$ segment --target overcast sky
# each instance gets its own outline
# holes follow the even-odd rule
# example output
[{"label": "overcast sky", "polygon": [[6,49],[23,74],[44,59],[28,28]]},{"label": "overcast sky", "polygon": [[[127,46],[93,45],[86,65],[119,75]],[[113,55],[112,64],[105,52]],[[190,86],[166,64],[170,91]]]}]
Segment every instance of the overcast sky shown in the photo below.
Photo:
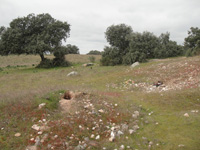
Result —
[{"label": "overcast sky", "polygon": [[105,45],[109,45],[106,41],[104,33],[109,25],[124,23],[131,26],[135,32],[150,31],[159,36],[161,33],[170,32],[171,39],[176,41],[180,44],[183,44],[184,39],[187,35],[187,31],[192,27],[200,27],[200,0],[0,0],[0,26],[4,26],[8,27],[11,21],[16,18],[26,16],[31,13],[39,14],[42,13],[49,13],[54,18],[63,21],[67,21],[71,26],[70,38],[67,39],[67,44],[77,45],[79,48],[81,53],[84,54],[92,50],[98,50],[102,51]]}]

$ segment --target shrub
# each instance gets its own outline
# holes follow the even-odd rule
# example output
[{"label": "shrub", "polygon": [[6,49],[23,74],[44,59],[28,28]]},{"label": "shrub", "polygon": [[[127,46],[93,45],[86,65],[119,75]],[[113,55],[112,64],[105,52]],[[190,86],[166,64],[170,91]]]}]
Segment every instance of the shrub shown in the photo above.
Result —
[{"label": "shrub", "polygon": [[46,58],[38,64],[36,68],[49,68],[53,67],[53,61],[49,59]]},{"label": "shrub", "polygon": [[118,48],[114,47],[105,47],[104,50],[103,55],[102,53],[101,65],[106,66],[111,66],[118,65],[122,63],[122,55],[121,57],[120,52]]},{"label": "shrub", "polygon": [[91,56],[88,58],[90,62],[94,63],[96,58],[93,56]]}]

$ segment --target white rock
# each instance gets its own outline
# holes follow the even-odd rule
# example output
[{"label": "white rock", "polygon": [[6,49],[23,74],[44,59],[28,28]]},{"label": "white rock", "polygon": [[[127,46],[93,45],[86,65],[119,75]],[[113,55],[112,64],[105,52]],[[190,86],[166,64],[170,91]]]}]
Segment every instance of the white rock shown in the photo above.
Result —
[{"label": "white rock", "polygon": [[139,111],[134,111],[134,114],[138,116],[139,116]]},{"label": "white rock", "polygon": [[181,144],[179,145],[177,146],[179,147],[184,147],[186,145]]},{"label": "white rock", "polygon": [[43,108],[46,104],[47,103],[42,103],[40,104],[39,104],[38,108],[39,106],[39,109]]},{"label": "white rock", "polygon": [[44,132],[40,131],[39,130],[38,135],[40,135]]},{"label": "white rock", "polygon": [[78,72],[73,71],[69,73],[68,72],[67,76],[74,76],[78,75]]},{"label": "white rock", "polygon": [[130,149],[130,146],[127,146],[127,149]]},{"label": "white rock", "polygon": [[111,130],[114,131],[115,129],[115,127],[111,127]]},{"label": "white rock", "polygon": [[99,113],[104,113],[104,110],[101,109],[97,111],[101,112]]},{"label": "white rock", "polygon": [[116,138],[110,137],[109,140],[111,142],[113,142],[115,139]]},{"label": "white rock", "polygon": [[41,145],[40,144],[40,139],[38,135],[35,140],[35,146]]},{"label": "white rock", "polygon": [[137,115],[136,114],[132,114],[132,118],[135,119],[137,119]]},{"label": "white rock", "polygon": [[190,114],[186,113],[185,112],[184,117],[189,117],[189,115]]},{"label": "white rock", "polygon": [[117,136],[120,136],[124,134],[123,132],[119,130],[118,132],[117,130]]},{"label": "white rock", "polygon": [[91,138],[94,138],[95,135],[93,134],[92,133]]},{"label": "white rock", "polygon": [[100,135],[97,135],[95,139],[97,140],[100,139]]},{"label": "white rock", "polygon": [[35,124],[32,126],[32,130],[33,129],[37,131],[39,131],[40,128],[41,127]]},{"label": "white rock", "polygon": [[115,104],[116,108],[118,105],[119,104]]},{"label": "white rock", "polygon": [[16,132],[15,137],[17,137],[21,136],[21,133],[17,133]]},{"label": "white rock", "polygon": [[133,129],[129,129],[129,134],[133,134],[135,131]]},{"label": "white rock", "polygon": [[133,68],[139,65],[139,62],[136,62],[132,64],[131,67],[132,68]]},{"label": "white rock", "polygon": [[120,147],[121,150],[125,149],[125,147],[126,146],[122,145]]},{"label": "white rock", "polygon": [[151,141],[150,140],[149,145],[153,145],[153,142]]}]

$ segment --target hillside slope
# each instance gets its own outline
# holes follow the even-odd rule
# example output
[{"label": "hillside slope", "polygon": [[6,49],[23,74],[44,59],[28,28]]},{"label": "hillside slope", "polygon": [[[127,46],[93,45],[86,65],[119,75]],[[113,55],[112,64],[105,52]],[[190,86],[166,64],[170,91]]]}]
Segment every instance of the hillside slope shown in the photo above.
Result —
[{"label": "hillside slope", "polygon": [[[83,67],[79,65],[72,66],[74,67],[46,69],[36,69],[33,65],[22,66],[21,61],[16,62],[14,67],[3,67],[8,65],[3,65],[0,73],[0,149],[59,149],[77,150],[82,149],[123,149],[144,150],[148,149],[167,150],[172,149],[191,150],[198,150],[200,146],[200,63],[200,56],[187,58],[183,57],[158,60],[152,60],[147,63],[143,63],[132,69],[128,66],[103,67],[96,64],[92,67]],[[79,72],[77,76],[66,76],[73,71]],[[80,63],[79,58],[75,61]],[[22,61],[26,64],[26,59]]]}]

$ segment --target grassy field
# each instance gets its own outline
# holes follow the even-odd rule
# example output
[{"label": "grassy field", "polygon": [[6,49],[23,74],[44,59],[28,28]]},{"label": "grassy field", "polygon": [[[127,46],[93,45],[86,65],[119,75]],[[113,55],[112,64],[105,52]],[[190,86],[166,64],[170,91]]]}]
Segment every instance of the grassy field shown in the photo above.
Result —
[{"label": "grassy field", "polygon": [[[39,56],[37,55],[12,55],[10,56],[0,56],[0,67],[5,67],[9,66],[14,67],[29,67],[37,65],[41,60]],[[70,61],[72,63],[87,63],[89,62],[89,58],[90,56],[94,56],[97,63],[101,58],[101,56],[99,55],[85,55],[73,54],[69,54],[67,55],[66,56],[66,60]],[[51,59],[53,59],[54,56],[52,55],[47,55],[44,57]]]},{"label": "grassy field", "polygon": [[[157,150],[200,150],[200,144],[200,56],[187,58],[183,57],[158,60],[152,60],[147,63],[143,63],[132,69],[128,66],[122,66],[106,67],[97,65],[101,56],[96,56],[96,63],[92,68],[88,67],[83,67],[79,64],[88,62],[88,56],[80,55],[67,55],[67,60],[71,61],[74,65],[70,67],[62,68],[42,69],[34,68],[40,61],[39,56],[16,56],[0,57],[0,141],[0,149],[10,150],[11,149],[26,149],[26,147],[35,145],[37,138],[40,138],[40,144],[37,145],[37,149],[78,149],[86,143],[85,149],[123,149],[144,150],[148,149]],[[64,92],[69,90],[87,93],[73,103],[73,110],[69,109],[68,113],[63,114],[59,105],[59,101]],[[109,140],[111,129],[118,126],[124,134],[117,138],[112,143]],[[45,124],[50,128],[41,134],[30,127],[35,124]],[[133,129],[137,124],[140,128],[130,135],[129,130],[124,129],[125,123],[129,129]],[[73,71],[77,71],[79,75],[67,77],[67,74]],[[162,81],[164,84],[158,87],[152,85],[158,81]],[[38,105],[42,103],[47,103],[44,108],[38,110]],[[139,117],[133,117],[134,112],[139,110]],[[19,137],[15,136],[16,133],[21,133]],[[98,110],[105,111],[102,113]],[[184,116],[188,112],[188,116]]]}]

